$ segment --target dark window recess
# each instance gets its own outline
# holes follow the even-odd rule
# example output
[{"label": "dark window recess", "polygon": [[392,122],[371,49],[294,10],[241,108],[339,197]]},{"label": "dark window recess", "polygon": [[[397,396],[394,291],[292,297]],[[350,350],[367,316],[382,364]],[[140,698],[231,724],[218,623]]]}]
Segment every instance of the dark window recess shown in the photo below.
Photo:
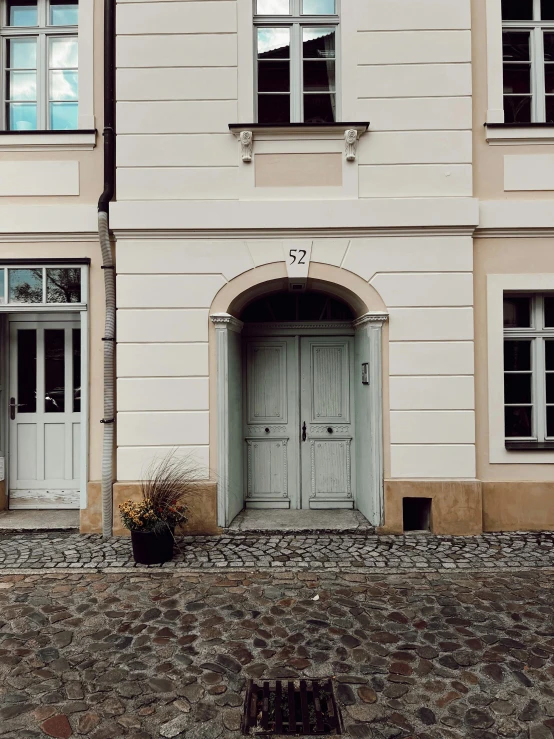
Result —
[{"label": "dark window recess", "polygon": [[242,728],[243,735],[250,736],[303,736],[342,735],[342,722],[335,698],[331,678],[321,680],[267,681],[260,685],[250,680],[245,701]]},{"label": "dark window recess", "polygon": [[411,531],[429,531],[431,522],[431,508],[432,498],[407,497],[409,498],[403,498],[403,528],[404,532]]},{"label": "dark window recess", "polygon": [[353,320],[355,317],[350,307],[342,300],[314,291],[295,294],[287,292],[276,293],[256,300],[246,306],[240,317],[243,322],[303,321]]}]

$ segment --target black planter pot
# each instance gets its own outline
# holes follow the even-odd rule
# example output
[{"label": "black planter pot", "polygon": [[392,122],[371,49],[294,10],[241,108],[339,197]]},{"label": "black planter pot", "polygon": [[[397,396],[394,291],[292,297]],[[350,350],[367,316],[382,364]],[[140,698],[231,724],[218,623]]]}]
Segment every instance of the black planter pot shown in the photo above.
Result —
[{"label": "black planter pot", "polygon": [[131,530],[131,537],[133,554],[135,562],[141,564],[161,564],[172,559],[174,542],[173,531],[166,527],[160,532],[149,531],[145,532],[135,531]]}]

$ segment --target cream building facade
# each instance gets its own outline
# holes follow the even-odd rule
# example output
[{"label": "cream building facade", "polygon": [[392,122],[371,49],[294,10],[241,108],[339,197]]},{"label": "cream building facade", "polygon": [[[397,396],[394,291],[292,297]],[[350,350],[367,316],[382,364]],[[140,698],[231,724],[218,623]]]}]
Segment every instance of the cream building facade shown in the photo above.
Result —
[{"label": "cream building facade", "polygon": [[[413,515],[437,533],[473,534],[481,531],[554,528],[552,465],[554,450],[554,388],[550,389],[550,294],[554,295],[552,145],[549,87],[550,20],[544,0],[490,0],[157,0],[117,3],[117,163],[116,196],[109,209],[117,275],[117,418],[113,504],[138,493],[138,481],[148,464],[174,447],[194,455],[206,470],[206,482],[191,511],[190,533],[217,533],[245,508],[357,508],[382,531],[401,533]],[[65,169],[67,160],[78,164],[80,191],[5,194],[2,255],[7,268],[10,258],[90,257],[88,318],[89,376],[101,371],[103,304],[98,246],[94,242],[94,200],[102,189],[99,139],[87,154],[3,151],[0,166],[17,173],[2,181],[29,183],[21,163]],[[99,454],[102,384],[91,383],[86,487],[79,488],[82,531],[101,530]],[[95,36],[94,86],[100,84],[101,41]],[[43,216],[39,240],[27,231],[37,209]],[[46,176],[50,188],[63,176]],[[123,533],[116,512],[113,531]]]}]

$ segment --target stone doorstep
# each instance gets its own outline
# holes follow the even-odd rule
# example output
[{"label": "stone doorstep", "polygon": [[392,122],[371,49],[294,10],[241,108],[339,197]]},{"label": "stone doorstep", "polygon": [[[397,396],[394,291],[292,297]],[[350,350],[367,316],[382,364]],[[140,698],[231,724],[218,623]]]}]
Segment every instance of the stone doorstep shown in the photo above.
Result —
[{"label": "stone doorstep", "polygon": [[62,532],[75,533],[79,531],[80,510],[24,510],[18,509],[13,510],[0,511],[0,533],[21,533]]}]

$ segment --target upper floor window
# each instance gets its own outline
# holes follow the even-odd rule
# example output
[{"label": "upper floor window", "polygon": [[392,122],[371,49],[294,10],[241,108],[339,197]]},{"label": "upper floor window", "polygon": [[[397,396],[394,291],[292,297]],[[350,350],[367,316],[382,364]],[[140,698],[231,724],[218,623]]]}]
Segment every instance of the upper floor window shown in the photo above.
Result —
[{"label": "upper floor window", "polygon": [[543,442],[554,440],[554,294],[504,294],[504,379],[505,433],[506,439]]},{"label": "upper floor window", "polygon": [[502,0],[503,47],[504,73],[504,110],[506,123],[550,122],[554,124],[554,0]]},{"label": "upper floor window", "polygon": [[333,123],[337,117],[337,90],[338,4],[339,0],[254,0],[255,5],[256,89],[257,121],[261,123],[285,123],[294,122],[317,123]]},{"label": "upper floor window", "polygon": [[0,32],[2,67],[2,81],[0,85],[3,100],[2,121],[4,130],[26,131],[31,130],[72,130],[78,127],[78,0],[9,0],[1,4]]}]

